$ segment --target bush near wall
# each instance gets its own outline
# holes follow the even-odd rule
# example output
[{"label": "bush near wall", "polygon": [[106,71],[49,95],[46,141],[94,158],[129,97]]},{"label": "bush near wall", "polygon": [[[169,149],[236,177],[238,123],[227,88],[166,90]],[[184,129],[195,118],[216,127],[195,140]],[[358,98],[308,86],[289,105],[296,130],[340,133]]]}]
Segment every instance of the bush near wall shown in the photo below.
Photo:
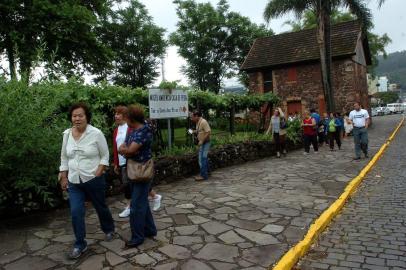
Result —
[{"label": "bush near wall", "polygon": [[[108,85],[88,86],[79,81],[57,82],[47,82],[35,84],[28,86],[20,82],[6,82],[0,78],[0,211],[0,215],[7,210],[13,209],[14,214],[20,211],[25,212],[38,209],[46,209],[58,205],[61,201],[61,192],[58,187],[57,179],[63,131],[71,125],[66,116],[68,109],[71,104],[78,101],[83,101],[89,104],[93,113],[92,124],[103,131],[110,143],[113,126],[113,108],[118,105],[138,104],[148,105],[148,92],[142,89],[133,89]],[[224,109],[232,103],[238,108],[258,108],[265,102],[277,102],[278,98],[272,95],[239,97],[231,95],[223,96],[217,96],[211,93],[200,91],[189,91],[191,108],[196,108],[199,103],[202,108]]]}]

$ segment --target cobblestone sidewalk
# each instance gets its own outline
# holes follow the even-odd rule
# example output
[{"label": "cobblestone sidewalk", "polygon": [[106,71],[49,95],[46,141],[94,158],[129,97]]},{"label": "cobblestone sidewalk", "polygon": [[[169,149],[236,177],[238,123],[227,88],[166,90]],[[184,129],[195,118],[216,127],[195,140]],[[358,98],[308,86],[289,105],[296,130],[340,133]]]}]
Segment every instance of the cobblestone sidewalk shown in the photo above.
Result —
[{"label": "cobblestone sidewalk", "polygon": [[[313,153],[305,157],[301,151],[289,153],[287,157],[281,159],[271,158],[215,171],[208,182],[196,183],[191,177],[169,185],[161,185],[157,187],[158,192],[163,195],[163,208],[154,214],[159,233],[155,239],[148,239],[139,249],[125,249],[123,240],[128,239],[130,234],[128,220],[118,219],[118,214],[123,208],[125,202],[121,196],[109,198],[109,204],[116,221],[118,237],[112,242],[103,242],[104,236],[99,229],[97,216],[90,206],[87,212],[87,237],[89,244],[89,250],[84,258],[77,261],[68,261],[64,255],[71,249],[73,238],[68,209],[61,209],[49,214],[10,220],[1,223],[0,240],[0,270],[84,269],[88,270],[111,269],[121,270],[132,269],[173,269],[194,270],[265,269],[274,263],[291,246],[301,239],[311,223],[343,190],[348,181],[354,177],[368,161],[364,159],[359,162],[351,161],[353,154],[352,138],[345,140],[341,151],[331,152],[324,146],[318,155]],[[371,156],[379,148],[399,121],[400,117],[396,116],[376,118],[374,127],[370,131],[370,140]]]},{"label": "cobblestone sidewalk", "polygon": [[331,226],[322,236],[319,242],[299,264],[297,268],[302,270],[315,269],[328,269],[333,270],[356,269],[387,270],[406,269],[406,149],[406,127],[403,127],[382,158],[364,180],[358,191]]}]

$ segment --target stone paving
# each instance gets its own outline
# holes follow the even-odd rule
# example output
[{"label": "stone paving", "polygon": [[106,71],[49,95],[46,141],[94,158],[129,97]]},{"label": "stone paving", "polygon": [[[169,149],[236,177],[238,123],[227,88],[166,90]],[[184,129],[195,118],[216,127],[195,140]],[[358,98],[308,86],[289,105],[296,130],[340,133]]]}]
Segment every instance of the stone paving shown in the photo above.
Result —
[{"label": "stone paving", "polygon": [[326,232],[322,234],[320,240],[303,260],[298,264],[297,269],[307,270],[312,269],[329,269],[333,270],[350,269],[369,269],[373,270],[406,269],[406,168],[406,127],[404,126],[390,145],[383,157],[366,177],[357,192]]},{"label": "stone paving", "polygon": [[[271,158],[213,171],[209,182],[195,183],[191,177],[171,184],[158,186],[157,191],[164,196],[162,209],[154,214],[159,233],[155,239],[148,239],[140,248],[124,249],[124,242],[130,235],[128,220],[118,218],[118,214],[125,205],[122,196],[113,197],[108,200],[116,222],[118,236],[113,242],[103,242],[104,236],[99,229],[97,215],[91,206],[87,211],[87,235],[89,250],[84,257],[77,261],[68,261],[65,256],[71,248],[73,238],[68,209],[60,209],[48,214],[42,214],[2,222],[0,234],[0,270],[90,269],[150,269],[163,270],[167,269],[196,270],[214,269],[218,270],[241,269],[257,270],[264,269],[273,264],[293,245],[302,238],[311,222],[340,194],[348,181],[354,177],[367,162],[366,158],[358,162],[351,161],[353,154],[352,138],[345,140],[341,151],[331,152],[324,146],[318,154],[303,155],[302,151],[290,152],[286,158],[279,159]],[[399,116],[375,118],[375,126],[370,130],[371,154],[375,153],[399,121]]]}]

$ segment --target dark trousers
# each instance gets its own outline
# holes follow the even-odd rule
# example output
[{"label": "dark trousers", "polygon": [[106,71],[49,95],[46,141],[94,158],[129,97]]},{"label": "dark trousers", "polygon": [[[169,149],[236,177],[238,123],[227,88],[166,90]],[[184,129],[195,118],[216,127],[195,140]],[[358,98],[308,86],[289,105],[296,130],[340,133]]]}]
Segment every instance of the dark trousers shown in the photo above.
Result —
[{"label": "dark trousers", "polygon": [[327,143],[326,137],[324,132],[319,132],[318,135],[318,141],[321,146],[325,141]]},{"label": "dark trousers", "polygon": [[273,133],[273,138],[276,149],[276,151],[280,153],[284,150],[286,150],[285,135],[281,135],[278,133]]},{"label": "dark trousers", "polygon": [[107,234],[115,231],[114,222],[111,213],[105,201],[105,190],[106,186],[105,175],[104,175],[95,178],[84,183],[77,184],[69,183],[68,189],[71,214],[73,230],[75,235],[76,240],[74,246],[76,248],[82,249],[86,247],[87,244],[85,240],[86,233],[85,218],[85,198],[88,197],[91,201],[97,213],[100,223],[102,231]]},{"label": "dark trousers", "polygon": [[305,133],[304,138],[304,142],[305,152],[309,153],[310,149],[310,146],[312,143],[314,151],[316,152],[318,151],[318,147],[317,136],[316,134],[312,135],[306,135]]},{"label": "dark trousers", "polygon": [[154,236],[157,234],[157,230],[154,221],[150,208],[148,198],[151,182],[132,182],[131,185],[132,191],[131,204],[130,219],[130,223],[132,235],[130,243],[135,244],[139,244],[143,243],[144,239],[149,236]]},{"label": "dark trousers", "polygon": [[341,149],[341,131],[339,128],[337,131],[333,132],[329,132],[328,134],[330,149],[334,149],[334,141],[336,141],[338,148]]}]

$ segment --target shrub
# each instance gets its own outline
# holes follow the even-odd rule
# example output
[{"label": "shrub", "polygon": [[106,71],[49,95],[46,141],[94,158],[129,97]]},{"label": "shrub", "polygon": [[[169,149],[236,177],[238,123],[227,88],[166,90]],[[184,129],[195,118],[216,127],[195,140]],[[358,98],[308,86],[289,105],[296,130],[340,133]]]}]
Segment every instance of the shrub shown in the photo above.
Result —
[{"label": "shrub", "polygon": [[[103,131],[110,144],[113,127],[113,108],[118,105],[125,105],[137,103],[148,106],[148,91],[141,89],[133,89],[103,84],[92,86],[84,85],[81,81],[55,82],[40,83],[28,86],[20,82],[8,82],[0,78],[0,173],[1,177],[0,186],[0,213],[9,207],[17,208],[23,211],[27,211],[55,206],[60,202],[61,194],[58,187],[57,178],[62,140],[62,132],[71,125],[66,116],[68,109],[71,104],[78,101],[86,102],[91,108],[93,115],[91,124]],[[248,108],[257,109],[266,102],[277,102],[277,97],[271,94],[247,96],[228,95],[220,96],[208,92],[198,91],[189,91],[191,109],[196,108],[198,104],[205,109],[221,110],[225,112],[235,105],[236,111]],[[214,144],[232,143],[251,139],[255,140],[263,139],[262,135],[246,135],[231,136],[221,139]],[[176,155],[195,151],[195,147],[180,147],[165,151],[162,155]],[[185,122],[185,120],[177,120],[175,126]],[[225,119],[219,126],[226,127],[227,123]],[[241,125],[240,130],[246,130]]]}]

